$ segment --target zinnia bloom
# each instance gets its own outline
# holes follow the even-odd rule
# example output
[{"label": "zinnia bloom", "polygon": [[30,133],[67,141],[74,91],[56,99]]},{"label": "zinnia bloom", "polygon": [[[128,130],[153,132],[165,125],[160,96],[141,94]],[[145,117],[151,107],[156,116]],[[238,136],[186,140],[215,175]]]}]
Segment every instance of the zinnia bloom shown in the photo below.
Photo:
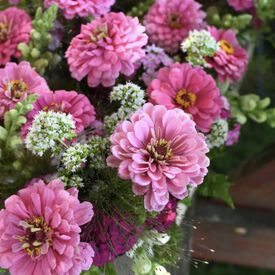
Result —
[{"label": "zinnia bloom", "polygon": [[254,1],[252,0],[227,0],[228,4],[232,7],[237,11],[249,10],[254,7]]},{"label": "zinnia bloom", "polygon": [[24,61],[18,64],[14,63],[7,63],[5,67],[0,69],[0,118],[3,118],[5,112],[15,107],[16,103],[23,101],[29,95],[34,93],[38,94],[42,94],[50,91],[46,82],[36,71],[32,69],[29,63]]},{"label": "zinnia bloom", "polygon": [[23,10],[13,7],[0,12],[0,65],[5,65],[11,58],[13,56],[17,58],[21,56],[21,52],[17,48],[19,44],[24,42],[28,43],[30,39],[31,23],[31,19],[27,13]]},{"label": "zinnia bloom", "polygon": [[205,14],[201,9],[201,5],[197,2],[193,0],[157,0],[151,7],[148,13],[145,17],[145,23],[146,29],[152,43],[155,43],[159,46],[172,53],[177,51],[180,47],[181,42],[188,36],[189,31],[194,29],[198,29],[202,27]]},{"label": "zinnia bloom", "polygon": [[5,209],[1,210],[0,215],[0,266],[9,270],[11,274],[24,275],[22,274],[35,275],[45,274],[60,275],[77,275],[82,271],[90,268],[94,254],[92,247],[87,243],[81,243],[80,238],[81,226],[90,221],[93,216],[93,208],[90,202],[86,202],[80,203],[77,197],[79,192],[74,188],[65,191],[63,183],[58,180],[53,180],[47,186],[41,179],[35,183],[19,191],[18,195],[14,195],[8,198],[5,202]]},{"label": "zinnia bloom", "polygon": [[28,113],[27,118],[27,122],[22,128],[22,134],[23,138],[25,138],[31,126],[35,116],[42,110],[45,111],[49,111],[62,112],[67,114],[71,114],[76,124],[76,133],[82,132],[85,128],[90,126],[93,121],[95,121],[95,110],[93,104],[92,106],[87,97],[74,91],[69,91],[59,90],[61,91],[50,92],[42,94],[34,104],[33,110]]},{"label": "zinnia bloom", "polygon": [[208,132],[210,129],[213,122],[219,118],[223,105],[223,101],[220,95],[220,92],[213,77],[198,67],[195,68],[186,63],[181,64],[177,63],[170,67],[160,69],[155,80],[152,81],[148,88],[148,93],[150,100],[153,104],[160,104],[165,106],[169,109],[176,108],[181,108],[186,112],[191,114],[195,122],[198,129],[204,132]]},{"label": "zinnia bloom", "polygon": [[54,3],[58,5],[60,9],[62,9],[64,13],[65,18],[70,19],[74,18],[76,16],[82,17],[102,15],[108,13],[111,7],[115,2],[115,0],[44,0],[44,4],[47,8]]},{"label": "zinnia bloom", "polygon": [[207,173],[207,167],[209,164],[209,160],[206,156],[208,149],[203,134],[198,133],[195,128],[195,124],[192,120],[189,115],[182,110],[176,108],[168,111],[165,106],[146,103],[142,109],[131,116],[130,121],[125,121],[118,125],[114,133],[110,138],[112,144],[111,149],[112,155],[108,157],[107,162],[110,167],[118,167],[118,174],[123,179],[131,179],[133,183],[133,192],[137,195],[145,195],[144,201],[145,207],[148,211],[159,211],[163,210],[169,200],[169,194],[178,199],[182,199],[188,195],[188,185],[196,186],[202,183],[204,177]]},{"label": "zinnia bloom", "polygon": [[95,209],[95,216],[90,223],[86,224],[83,228],[81,236],[81,240],[85,242],[89,242],[95,251],[95,255],[93,261],[94,265],[99,267],[103,266],[108,263],[113,261],[117,257],[124,254],[132,248],[139,238],[142,232],[142,227],[137,225],[131,221],[131,218],[127,219],[127,215],[119,215],[117,210],[112,210],[112,215],[108,215],[103,211],[99,209]]},{"label": "zinnia bloom", "polygon": [[233,30],[229,30],[217,29],[214,27],[209,27],[209,31],[216,40],[218,42],[219,48],[213,58],[208,58],[207,60],[209,65],[213,67],[216,71],[221,82],[223,82],[227,79],[234,81],[240,80],[243,76],[246,70],[248,62],[248,56],[247,51],[240,46],[236,38],[236,34]]},{"label": "zinnia bloom", "polygon": [[144,33],[145,29],[139,22],[137,18],[133,18],[122,13],[109,13],[102,17],[98,17],[90,23],[86,25],[82,25],[81,33],[72,40],[66,55],[72,76],[79,81],[88,75],[88,86],[95,87],[101,84],[106,87],[113,86],[120,73],[129,76],[133,74],[135,69],[134,63],[144,56],[145,52],[142,48],[147,42],[147,37]]}]

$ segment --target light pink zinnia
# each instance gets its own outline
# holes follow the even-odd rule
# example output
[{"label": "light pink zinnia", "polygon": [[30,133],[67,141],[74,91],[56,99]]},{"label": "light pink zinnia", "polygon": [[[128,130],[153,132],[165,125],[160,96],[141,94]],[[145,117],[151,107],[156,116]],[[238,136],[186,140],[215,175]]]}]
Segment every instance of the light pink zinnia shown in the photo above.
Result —
[{"label": "light pink zinnia", "polygon": [[227,0],[228,4],[232,7],[237,11],[249,10],[254,7],[254,1],[252,0]]},{"label": "light pink zinnia", "polygon": [[144,23],[151,42],[156,44],[169,52],[174,53],[179,49],[181,43],[188,35],[189,31],[194,29],[198,29],[202,27],[205,14],[201,9],[201,5],[197,2],[193,0],[157,0],[151,7],[148,13],[145,17]]},{"label": "light pink zinnia", "polygon": [[192,115],[197,127],[200,131],[207,132],[211,129],[211,126],[214,121],[219,118],[223,105],[223,101],[221,97],[215,81],[212,76],[208,74],[199,67],[195,68],[186,63],[181,64],[177,63],[169,67],[160,69],[157,75],[157,78],[152,81],[149,86],[147,91],[150,98],[151,103],[164,105],[167,109],[180,108]]},{"label": "light pink zinnia", "polygon": [[219,79],[223,82],[228,79],[234,81],[240,80],[243,76],[246,70],[248,62],[248,56],[247,51],[240,46],[238,42],[236,37],[236,33],[232,30],[218,29],[214,27],[209,27],[208,30],[218,43],[219,44],[219,48],[214,57],[207,59],[209,65],[215,69],[218,74]]},{"label": "light pink zinnia", "polygon": [[49,88],[45,80],[34,70],[33,70],[28,62],[24,61],[18,64],[14,63],[7,63],[5,67],[0,69],[0,119],[4,117],[5,112],[15,107],[15,105],[25,99],[29,95],[34,93],[37,94],[41,94],[49,91]]},{"label": "light pink zinnia", "polygon": [[17,48],[19,44],[24,42],[28,43],[30,39],[31,25],[31,19],[27,13],[23,10],[13,7],[0,12],[0,65],[4,65],[9,62],[12,56],[17,58],[21,56],[21,52]]},{"label": "light pink zinnia", "polygon": [[90,23],[86,25],[82,25],[81,33],[72,39],[70,46],[67,51],[66,55],[72,76],[79,81],[88,76],[88,86],[95,87],[101,84],[106,87],[113,86],[120,73],[129,76],[133,74],[135,69],[134,63],[144,56],[145,52],[142,48],[147,42],[147,37],[144,33],[145,29],[139,22],[137,18],[133,18],[122,13],[109,13],[102,17],[98,17]]},{"label": "light pink zinnia", "polygon": [[20,190],[18,195],[13,195],[5,201],[5,209],[1,210],[0,215],[0,266],[9,270],[12,275],[39,275],[43,274],[62,275],[78,275],[83,270],[87,270],[90,268],[94,254],[92,247],[87,243],[80,243],[81,224],[82,226],[91,220],[93,216],[93,208],[91,203],[87,202],[80,203],[78,199],[78,191],[74,188],[65,191],[63,183],[58,180],[53,180],[47,185],[41,180],[32,185]]},{"label": "light pink zinnia", "polygon": [[142,109],[131,116],[130,121],[125,121],[118,126],[110,139],[112,144],[111,149],[112,155],[108,157],[107,162],[110,167],[118,167],[118,174],[123,179],[131,179],[133,183],[133,192],[137,195],[145,195],[144,201],[145,207],[148,211],[162,211],[169,200],[169,194],[178,199],[182,199],[188,195],[188,185],[196,186],[202,183],[204,177],[207,173],[207,167],[209,164],[209,160],[206,155],[208,151],[204,136],[196,131],[195,124],[191,119],[189,115],[182,110],[178,109],[167,110],[164,106],[147,103]]},{"label": "light pink zinnia", "polygon": [[62,112],[67,114],[71,114],[76,124],[76,133],[82,132],[85,128],[90,126],[93,121],[95,121],[95,109],[93,105],[89,101],[87,97],[74,91],[69,91],[59,90],[61,91],[50,92],[42,94],[34,104],[33,110],[28,113],[27,118],[27,122],[22,128],[22,134],[23,138],[25,138],[31,126],[35,116],[42,110],[45,111],[50,111]]},{"label": "light pink zinnia", "polygon": [[92,16],[96,16],[105,14],[110,11],[111,6],[115,3],[115,0],[44,0],[44,4],[47,9],[50,5],[54,4],[58,4],[59,8],[63,10],[65,18],[70,19],[74,18],[76,16],[83,17]]}]

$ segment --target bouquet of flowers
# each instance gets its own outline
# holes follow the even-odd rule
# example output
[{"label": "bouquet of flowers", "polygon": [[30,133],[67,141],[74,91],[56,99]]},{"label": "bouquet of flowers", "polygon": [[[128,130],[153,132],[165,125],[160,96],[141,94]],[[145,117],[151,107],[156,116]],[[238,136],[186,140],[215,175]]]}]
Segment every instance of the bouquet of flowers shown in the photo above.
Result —
[{"label": "bouquet of flowers", "polygon": [[117,257],[123,256],[132,259],[132,274],[170,275],[165,266],[176,265],[180,254],[181,224],[188,202],[187,198],[197,188],[201,195],[218,197],[233,205],[228,190],[230,184],[209,168],[210,161],[226,146],[231,146],[238,142],[240,131],[248,118],[275,127],[275,110],[268,107],[270,100],[254,94],[239,95],[238,86],[246,71],[257,35],[253,28],[264,28],[275,16],[272,10],[273,0],[219,1],[171,0],[146,0],[135,3],[119,0],[2,0],[0,14],[0,196],[1,203],[0,220],[0,267],[12,274],[44,275],[57,274],[116,274],[114,263]]}]

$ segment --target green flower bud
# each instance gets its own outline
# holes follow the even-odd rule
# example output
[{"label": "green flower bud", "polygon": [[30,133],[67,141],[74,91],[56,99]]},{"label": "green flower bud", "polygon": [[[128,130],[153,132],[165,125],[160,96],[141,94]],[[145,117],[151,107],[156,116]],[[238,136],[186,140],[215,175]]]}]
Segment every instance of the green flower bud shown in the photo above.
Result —
[{"label": "green flower bud", "polygon": [[31,56],[34,58],[38,58],[40,55],[40,51],[38,49],[34,48],[33,48],[31,52]]},{"label": "green flower bud", "polygon": [[260,101],[258,104],[258,108],[263,109],[267,108],[269,106],[271,102],[270,98],[265,98],[261,100]]},{"label": "green flower bud", "polygon": [[257,104],[255,100],[252,97],[246,96],[242,98],[241,99],[241,106],[242,110],[247,111],[245,112],[250,112],[254,110],[257,106]]},{"label": "green flower bud", "polygon": [[266,121],[267,119],[267,114],[263,111],[256,111],[254,112],[249,114],[249,116],[250,118],[258,123],[262,123]]},{"label": "green flower bud", "polygon": [[25,43],[20,43],[18,46],[18,50],[20,50],[23,56],[28,56],[28,55],[30,51],[30,50],[29,46]]}]

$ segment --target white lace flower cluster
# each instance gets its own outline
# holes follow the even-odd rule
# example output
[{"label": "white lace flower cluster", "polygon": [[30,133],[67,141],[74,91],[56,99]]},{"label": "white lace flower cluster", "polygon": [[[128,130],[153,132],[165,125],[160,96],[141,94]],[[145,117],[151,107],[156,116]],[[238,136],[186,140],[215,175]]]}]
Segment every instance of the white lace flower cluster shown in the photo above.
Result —
[{"label": "white lace flower cluster", "polygon": [[68,140],[72,140],[76,136],[75,131],[76,126],[74,121],[72,115],[59,112],[55,112],[51,111],[47,112],[41,110],[35,117],[31,127],[26,138],[25,142],[26,148],[34,154],[39,156],[43,156],[46,151],[51,150],[53,154],[60,154],[61,144]]},{"label": "white lace flower cluster", "polygon": [[225,142],[227,138],[228,132],[228,124],[226,120],[221,119],[219,120],[218,120],[213,124],[211,128],[211,132],[206,136],[206,141],[209,148],[210,149],[215,148],[213,147],[218,147],[222,146]]},{"label": "white lace flower cluster", "polygon": [[111,93],[110,98],[111,102],[115,101],[119,101],[121,105],[117,112],[110,116],[106,116],[104,120],[105,128],[107,133],[110,134],[113,132],[116,126],[119,122],[129,118],[130,115],[138,110],[145,102],[144,98],[146,93],[137,85],[130,82],[124,85],[121,84],[114,87]]},{"label": "white lace flower cluster", "polygon": [[70,187],[83,188],[84,186],[83,178],[76,174],[71,175],[61,174],[65,171],[59,171],[61,172],[59,175],[58,173],[58,178],[63,182],[66,187]]},{"label": "white lace flower cluster", "polygon": [[189,32],[189,36],[182,42],[181,47],[182,51],[188,54],[186,58],[188,62],[194,66],[198,65],[203,66],[207,65],[206,64],[205,57],[210,57],[214,56],[214,55],[218,49],[218,45],[216,41],[208,31],[204,30],[195,30]]},{"label": "white lace flower cluster", "polygon": [[109,140],[110,139],[98,136],[93,136],[89,139],[88,143],[89,149],[89,156],[91,160],[89,164],[90,167],[96,169],[102,169],[106,167],[106,157],[108,154],[109,146],[110,148]]}]

